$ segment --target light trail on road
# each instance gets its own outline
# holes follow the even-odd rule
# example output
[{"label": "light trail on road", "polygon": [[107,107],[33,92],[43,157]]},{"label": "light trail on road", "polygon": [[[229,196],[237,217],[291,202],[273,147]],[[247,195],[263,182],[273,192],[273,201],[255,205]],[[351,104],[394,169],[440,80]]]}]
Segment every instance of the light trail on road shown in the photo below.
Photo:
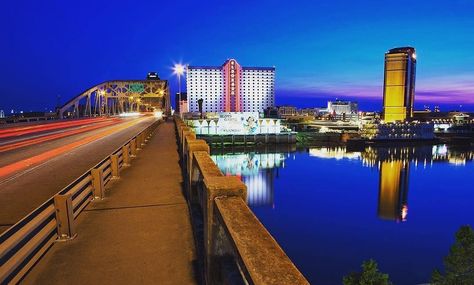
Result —
[{"label": "light trail on road", "polygon": [[[31,157],[26,159],[21,160],[10,164],[0,168],[0,178],[4,178],[19,172],[26,169],[47,161],[48,160],[61,154],[65,153],[81,146],[105,137],[121,130],[123,130],[137,123],[144,118],[138,118],[131,121],[126,122],[101,132],[96,134],[71,143],[53,149]],[[114,122],[109,124],[116,124]]]},{"label": "light trail on road", "polygon": [[0,138],[5,138],[24,135],[39,132],[45,131],[49,130],[62,129],[69,127],[91,124],[91,123],[103,121],[109,118],[99,117],[97,118],[85,119],[68,121],[43,124],[26,126],[9,128],[4,129],[0,129]]},{"label": "light trail on road", "polygon": [[33,145],[51,140],[69,136],[85,132],[104,127],[114,124],[120,121],[119,119],[111,119],[104,121],[99,122],[101,123],[96,123],[90,126],[86,126],[81,128],[62,132],[49,135],[45,135],[37,138],[31,139],[27,138],[24,140],[10,144],[0,146],[0,153],[3,152],[13,150],[22,147]]}]

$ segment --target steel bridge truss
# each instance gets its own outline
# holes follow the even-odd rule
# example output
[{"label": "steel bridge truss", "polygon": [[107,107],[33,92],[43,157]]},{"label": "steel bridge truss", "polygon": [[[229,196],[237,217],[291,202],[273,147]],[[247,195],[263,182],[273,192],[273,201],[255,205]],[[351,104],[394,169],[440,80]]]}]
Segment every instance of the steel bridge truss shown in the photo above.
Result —
[{"label": "steel bridge truss", "polygon": [[116,115],[121,113],[147,111],[161,111],[166,114],[170,114],[170,102],[169,87],[166,80],[119,80],[115,81],[108,81],[92,87],[70,100],[59,109],[59,118],[72,117],[87,117],[107,115]]}]

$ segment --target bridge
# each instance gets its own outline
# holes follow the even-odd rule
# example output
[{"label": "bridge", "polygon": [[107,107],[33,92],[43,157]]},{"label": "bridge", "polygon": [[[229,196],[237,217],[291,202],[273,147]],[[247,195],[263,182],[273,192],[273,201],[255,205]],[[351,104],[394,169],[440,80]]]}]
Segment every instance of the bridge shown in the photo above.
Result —
[{"label": "bridge", "polygon": [[[159,99],[158,105],[148,106],[141,102],[120,102],[120,97],[113,98],[98,94],[109,84],[105,83],[96,86],[76,97],[63,107],[61,112],[85,118],[0,129],[0,152],[2,156],[0,175],[2,210],[0,214],[0,283],[49,284],[65,283],[78,284],[90,283],[203,284],[309,284],[304,277],[246,204],[246,185],[235,176],[224,176],[209,156],[209,146],[179,119],[164,121],[152,115],[139,115],[129,118],[94,116],[139,110],[150,111],[149,107],[169,109],[169,100]],[[137,92],[129,91],[124,97],[131,96]]]},{"label": "bridge", "polygon": [[167,80],[152,79],[146,80],[116,80],[103,82],[88,89],[74,97],[61,107],[58,115],[60,119],[67,117],[87,117],[107,115],[116,115],[122,113],[160,110],[167,114],[170,114],[170,101],[169,86]]}]

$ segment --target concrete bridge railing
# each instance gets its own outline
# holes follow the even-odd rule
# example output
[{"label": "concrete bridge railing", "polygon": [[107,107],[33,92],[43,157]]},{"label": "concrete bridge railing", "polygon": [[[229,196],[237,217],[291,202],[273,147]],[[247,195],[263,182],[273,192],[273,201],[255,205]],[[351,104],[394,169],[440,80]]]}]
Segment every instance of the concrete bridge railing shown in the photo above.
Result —
[{"label": "concrete bridge railing", "polygon": [[137,154],[137,150],[142,148],[159,123],[158,121],[141,131],[115,151],[63,189],[6,231],[0,235],[0,284],[15,284],[19,282],[51,246],[57,241],[62,241],[72,239],[76,236],[75,221],[84,208],[95,199],[101,199],[105,197],[105,187],[112,178],[119,178],[120,170],[131,164],[131,158]]},{"label": "concrete bridge railing", "polygon": [[206,284],[309,284],[271,235],[256,217],[246,203],[247,189],[245,185],[237,176],[224,176],[209,155],[209,147],[204,140],[196,139],[195,133],[179,118],[175,118],[177,136],[185,181],[185,193],[190,210],[193,214],[193,224],[202,224],[202,229],[195,229],[198,250],[201,246],[201,256],[204,260],[203,265]]}]

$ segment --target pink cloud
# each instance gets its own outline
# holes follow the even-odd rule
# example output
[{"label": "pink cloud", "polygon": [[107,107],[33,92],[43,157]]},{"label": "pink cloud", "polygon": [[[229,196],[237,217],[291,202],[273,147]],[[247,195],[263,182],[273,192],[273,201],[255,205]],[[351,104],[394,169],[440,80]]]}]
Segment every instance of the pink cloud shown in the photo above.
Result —
[{"label": "pink cloud", "polygon": [[[474,75],[458,75],[460,76],[442,77],[434,77],[426,79],[417,79],[415,102],[438,103],[465,104],[474,104]],[[305,97],[313,97],[322,98],[329,95],[333,97],[369,99],[370,100],[383,99],[383,85],[355,84],[348,82],[341,82],[338,84],[313,80],[306,78],[305,83],[299,84],[292,82],[288,82],[278,89],[283,96],[287,93],[299,93]]]}]

